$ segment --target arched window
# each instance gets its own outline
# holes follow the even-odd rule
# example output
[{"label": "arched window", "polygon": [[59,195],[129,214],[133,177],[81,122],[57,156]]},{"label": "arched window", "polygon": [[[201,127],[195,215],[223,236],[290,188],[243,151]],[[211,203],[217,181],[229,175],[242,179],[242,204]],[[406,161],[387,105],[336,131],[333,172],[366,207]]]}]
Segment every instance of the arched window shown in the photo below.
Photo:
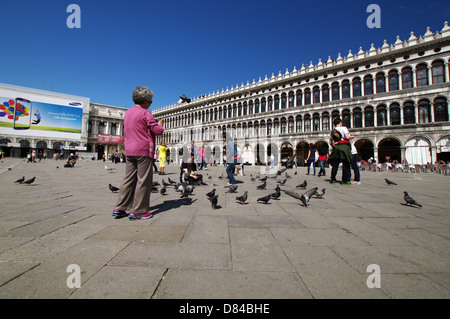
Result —
[{"label": "arched window", "polygon": [[287,108],[287,98],[286,94],[283,93],[281,97],[281,109],[283,109]]},{"label": "arched window", "polygon": [[402,88],[404,89],[408,89],[413,87],[412,72],[412,68],[410,67],[406,67],[402,69]]},{"label": "arched window", "polygon": [[374,125],[374,114],[373,107],[371,106],[369,106],[365,108],[364,113],[364,117],[365,127],[373,127]]},{"label": "arched window", "polygon": [[302,106],[302,103],[303,95],[301,90],[298,90],[296,94],[296,100],[297,106]]},{"label": "arched window", "polygon": [[260,104],[259,100],[256,100],[255,103],[255,114],[258,114],[260,111]]},{"label": "arched window", "polygon": [[242,105],[243,104],[239,103],[238,108],[238,116],[242,116]]},{"label": "arched window", "polygon": [[419,123],[427,123],[431,122],[431,115],[430,108],[430,104],[428,100],[421,100],[418,105]]},{"label": "arched window", "polygon": [[389,92],[399,90],[398,73],[396,70],[392,70],[388,73],[389,87]]},{"label": "arched window", "polygon": [[424,64],[419,64],[416,69],[416,75],[417,87],[426,86],[428,85],[428,70],[426,65]]},{"label": "arched window", "polygon": [[275,95],[274,102],[274,110],[279,110],[280,104],[280,100],[279,95]]},{"label": "arched window", "polygon": [[447,100],[444,98],[440,97],[435,99],[434,104],[434,121],[437,122],[449,121],[448,114],[448,107]]},{"label": "arched window", "polygon": [[362,95],[361,85],[361,81],[359,77],[355,78],[354,78],[352,83],[353,87],[353,97],[358,97]]},{"label": "arched window", "polygon": [[320,103],[320,90],[318,86],[315,86],[313,89],[313,103]]},{"label": "arched window", "polygon": [[345,99],[350,98],[350,84],[349,80],[344,80],[342,83],[342,98]]},{"label": "arched window", "polygon": [[445,78],[444,65],[443,61],[439,60],[440,61],[434,61],[432,64],[432,83],[435,84],[443,83],[445,82]]},{"label": "arched window", "polygon": [[313,114],[313,131],[320,131],[320,115],[318,113],[314,113],[316,114]]},{"label": "arched window", "polygon": [[250,101],[249,103],[249,107],[248,114],[251,115],[252,115],[254,110],[253,105],[253,101]]},{"label": "arched window", "polygon": [[272,134],[272,122],[269,120],[267,124],[267,136],[271,136]]},{"label": "arched window", "polygon": [[331,122],[334,123],[334,120],[339,117],[340,117],[340,115],[339,111],[336,110],[332,112],[332,115]]},{"label": "arched window", "polygon": [[248,113],[248,111],[247,102],[244,102],[243,107],[243,114],[245,117]]},{"label": "arched window", "polygon": [[328,84],[324,84],[322,87],[322,102],[328,102],[330,101],[330,97],[329,86]]},{"label": "arched window", "polygon": [[330,130],[330,119],[329,114],[328,112],[324,112],[322,115],[322,130],[324,131],[326,131]]},{"label": "arched window", "polygon": [[232,117],[236,117],[237,115],[237,107],[235,103],[233,106],[232,113],[233,111],[232,116]]},{"label": "arched window", "polygon": [[399,125],[401,124],[400,111],[400,107],[398,103],[392,103],[390,106],[389,112],[390,116],[390,125]]},{"label": "arched window", "polygon": [[379,105],[377,108],[377,126],[386,126],[387,124],[387,113],[386,106],[384,105]]},{"label": "arched window", "polygon": [[298,133],[302,132],[302,116],[300,115],[296,117],[296,133]]},{"label": "arched window", "polygon": [[343,126],[350,128],[351,126],[350,115],[350,111],[347,109],[346,109],[342,111],[342,118]]},{"label": "arched window", "polygon": [[288,133],[294,133],[294,121],[293,117],[289,117],[288,124]]},{"label": "arched window", "polygon": [[280,133],[279,130],[279,123],[278,119],[275,119],[274,124],[274,134],[278,135]]},{"label": "arched window", "polygon": [[286,134],[286,130],[287,126],[286,120],[287,119],[283,118],[281,120],[281,134]]},{"label": "arched window", "polygon": [[304,104],[307,105],[311,104],[311,92],[309,88],[305,89],[305,98],[304,96],[305,101]]},{"label": "arched window", "polygon": [[309,114],[307,114],[305,115],[304,124],[304,131],[307,132],[311,132],[311,118]]},{"label": "arched window", "polygon": [[99,123],[98,126],[97,131],[98,129],[98,134],[104,134],[105,127],[104,123]]},{"label": "arched window", "polygon": [[266,107],[267,103],[265,98],[261,100],[261,113],[266,112]]},{"label": "arched window", "polygon": [[409,101],[408,101],[404,103],[403,108],[403,112],[404,124],[415,124],[416,120],[415,119],[415,113],[414,106],[413,102]]},{"label": "arched window", "polygon": [[271,112],[273,109],[273,101],[272,97],[269,97],[268,100],[268,107],[267,107],[269,112]]},{"label": "arched window", "polygon": [[362,128],[362,112],[360,108],[355,108],[353,111],[353,127],[356,128]]},{"label": "arched window", "polygon": [[377,93],[382,93],[386,92],[385,77],[383,73],[378,73],[376,76],[376,83]]},{"label": "arched window", "polygon": [[340,83],[334,82],[332,85],[332,99],[333,101],[338,100],[340,99],[339,84]]},{"label": "arched window", "polygon": [[115,123],[114,122],[111,126],[111,133],[109,134],[113,135],[117,135],[117,128]]},{"label": "arched window", "polygon": [[289,108],[293,108],[295,105],[295,99],[294,94],[293,92],[289,92]]},{"label": "arched window", "polygon": [[369,95],[373,94],[373,80],[371,75],[368,75],[364,77],[364,95]]}]

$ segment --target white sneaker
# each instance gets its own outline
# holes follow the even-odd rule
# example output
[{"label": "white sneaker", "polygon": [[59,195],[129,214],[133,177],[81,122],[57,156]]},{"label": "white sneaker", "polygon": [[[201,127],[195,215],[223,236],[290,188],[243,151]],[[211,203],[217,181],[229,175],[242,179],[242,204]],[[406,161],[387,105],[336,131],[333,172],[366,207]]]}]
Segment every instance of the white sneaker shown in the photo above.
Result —
[{"label": "white sneaker", "polygon": [[361,185],[361,182],[359,181],[352,181],[351,184],[356,185]]}]

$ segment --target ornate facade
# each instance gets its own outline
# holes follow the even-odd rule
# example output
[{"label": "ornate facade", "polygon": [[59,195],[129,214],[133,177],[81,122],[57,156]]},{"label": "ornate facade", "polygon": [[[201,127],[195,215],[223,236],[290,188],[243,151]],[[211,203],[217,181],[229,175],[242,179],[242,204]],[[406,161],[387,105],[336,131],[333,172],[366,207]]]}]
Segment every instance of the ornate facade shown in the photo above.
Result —
[{"label": "ornate facade", "polygon": [[450,28],[446,21],[443,29],[433,34],[428,27],[424,36],[415,37],[413,31],[407,40],[398,39],[392,44],[385,43],[379,48],[372,47],[366,52],[361,47],[357,53],[350,52],[345,56],[339,54],[337,58],[310,64],[268,77],[195,98],[190,103],[182,102],[153,111],[154,117],[164,120],[165,134],[157,140],[164,139],[171,149],[172,160],[178,157],[178,149],[186,142],[189,146],[192,140],[198,146],[204,144],[208,154],[220,163],[222,156],[222,131],[228,131],[235,139],[244,161],[250,164],[267,163],[269,156],[274,155],[276,160],[282,161],[296,153],[300,163],[307,153],[308,144],[327,143],[334,118],[340,116],[355,137],[355,144],[361,159],[367,160],[372,157],[382,163],[388,155],[393,160],[422,164],[440,159],[450,161],[450,117],[448,103],[450,96]]},{"label": "ornate facade", "polygon": [[90,108],[88,126],[88,144],[87,148],[88,152],[96,153],[97,158],[101,158],[104,152],[106,157],[116,152],[125,153],[122,137],[123,137],[123,121],[125,113],[127,109],[118,107],[99,104],[95,103],[91,103]]}]

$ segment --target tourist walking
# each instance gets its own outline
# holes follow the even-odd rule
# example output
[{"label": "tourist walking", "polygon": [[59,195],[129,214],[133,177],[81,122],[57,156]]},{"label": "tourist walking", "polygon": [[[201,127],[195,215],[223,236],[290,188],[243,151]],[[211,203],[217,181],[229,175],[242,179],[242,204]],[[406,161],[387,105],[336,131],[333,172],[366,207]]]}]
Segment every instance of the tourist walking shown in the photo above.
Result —
[{"label": "tourist walking", "polygon": [[157,152],[157,157],[159,160],[159,175],[165,175],[164,170],[166,163],[167,157],[167,153],[168,149],[166,146],[165,141],[161,141],[161,144]]},{"label": "tourist walking", "polygon": [[308,154],[306,162],[307,167],[307,171],[306,175],[309,175],[310,173],[310,168],[311,164],[313,165],[314,177],[316,174],[316,149],[314,145],[315,144],[310,143],[309,146]]}]

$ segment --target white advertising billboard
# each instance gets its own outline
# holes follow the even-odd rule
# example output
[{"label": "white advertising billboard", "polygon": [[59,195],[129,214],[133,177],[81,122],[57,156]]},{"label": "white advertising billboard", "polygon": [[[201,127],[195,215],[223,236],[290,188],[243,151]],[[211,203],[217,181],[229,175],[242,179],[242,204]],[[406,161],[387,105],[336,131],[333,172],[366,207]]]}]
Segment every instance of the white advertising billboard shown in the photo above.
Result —
[{"label": "white advertising billboard", "polygon": [[9,86],[0,84],[0,135],[16,135],[47,138],[70,139],[81,140],[83,125],[83,108],[88,114],[90,100],[86,98],[24,88]]}]

